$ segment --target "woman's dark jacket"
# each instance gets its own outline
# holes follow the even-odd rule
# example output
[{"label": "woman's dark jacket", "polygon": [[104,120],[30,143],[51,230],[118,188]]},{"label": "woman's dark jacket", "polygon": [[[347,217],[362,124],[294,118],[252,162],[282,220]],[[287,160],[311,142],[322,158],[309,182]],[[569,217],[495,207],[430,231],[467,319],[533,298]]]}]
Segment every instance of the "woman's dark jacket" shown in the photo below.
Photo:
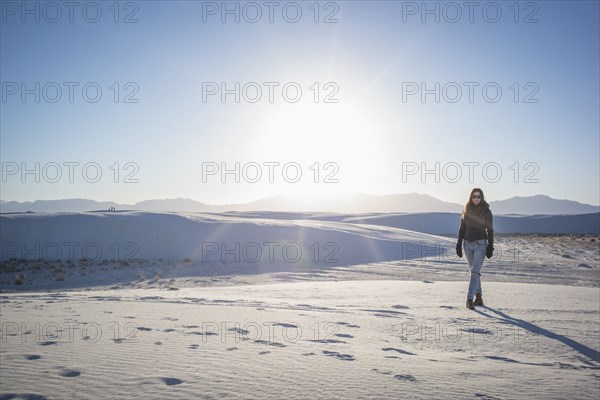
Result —
[{"label": "woman's dark jacket", "polygon": [[493,245],[494,240],[493,231],[493,216],[488,203],[482,200],[481,203],[476,206],[470,203],[468,204],[466,212],[462,213],[458,237],[460,243],[463,239],[469,241],[482,240],[487,239],[489,245]]}]

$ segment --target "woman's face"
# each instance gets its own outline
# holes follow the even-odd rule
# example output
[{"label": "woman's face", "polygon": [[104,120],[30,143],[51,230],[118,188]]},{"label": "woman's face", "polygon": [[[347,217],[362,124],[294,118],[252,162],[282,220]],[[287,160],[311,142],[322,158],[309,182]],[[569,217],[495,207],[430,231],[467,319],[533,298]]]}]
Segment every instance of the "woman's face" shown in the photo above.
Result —
[{"label": "woman's face", "polygon": [[481,201],[481,192],[477,191],[474,191],[472,195],[472,200],[473,204],[478,205]]}]

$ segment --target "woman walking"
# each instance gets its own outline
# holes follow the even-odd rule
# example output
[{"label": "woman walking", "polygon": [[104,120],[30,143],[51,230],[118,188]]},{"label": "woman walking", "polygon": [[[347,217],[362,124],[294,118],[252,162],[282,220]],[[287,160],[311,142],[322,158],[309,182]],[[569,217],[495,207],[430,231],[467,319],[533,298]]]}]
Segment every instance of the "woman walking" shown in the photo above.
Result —
[{"label": "woman walking", "polygon": [[[488,203],[485,201],[483,191],[479,188],[475,188],[471,190],[469,198],[462,211],[458,236],[458,241],[456,245],[456,252],[459,258],[463,256],[463,248],[469,265],[470,273],[470,280],[468,290],[466,307],[473,310],[475,305],[483,306],[481,283],[480,275],[484,260],[484,256],[491,259],[494,249],[493,244],[494,240],[493,235],[493,216]],[[472,300],[475,295],[475,301]]]}]

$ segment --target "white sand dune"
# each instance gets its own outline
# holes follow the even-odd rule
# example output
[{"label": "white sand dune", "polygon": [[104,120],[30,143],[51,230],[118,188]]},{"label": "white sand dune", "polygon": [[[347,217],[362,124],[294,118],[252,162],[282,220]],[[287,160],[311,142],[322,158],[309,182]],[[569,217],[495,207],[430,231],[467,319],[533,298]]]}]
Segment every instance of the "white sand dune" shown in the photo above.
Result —
[{"label": "white sand dune", "polygon": [[597,288],[509,283],[490,283],[485,286],[487,306],[473,311],[463,308],[464,283],[452,282],[378,281],[302,282],[238,287],[91,291],[71,291],[67,293],[27,293],[2,297],[2,396],[24,398],[124,398],[320,398],[536,398],[553,399],[598,397],[600,374],[598,307],[600,296]]},{"label": "white sand dune", "polygon": [[[362,223],[347,215],[337,222],[326,219],[341,217],[333,214],[235,213],[218,214],[129,212],[106,212],[38,214],[32,213],[0,215],[0,235],[2,239],[0,281],[3,290],[30,290],[93,287],[100,285],[164,286],[164,278],[178,278],[177,286],[192,286],[231,283],[228,277],[245,276],[239,283],[270,281],[275,273],[284,274],[290,279],[323,279],[335,279],[343,273],[344,279],[410,279],[449,280],[464,279],[465,259],[457,258],[454,250],[455,238],[421,233],[390,226]],[[572,236],[531,240],[527,237],[496,236],[495,256],[486,262],[491,275],[498,281],[554,283],[586,285],[598,281],[598,237]]]},{"label": "white sand dune", "polygon": [[242,268],[247,272],[277,270],[300,272],[318,267],[329,267],[414,258],[426,254],[432,257],[438,256],[454,242],[448,238],[388,227],[329,221],[267,219],[208,214],[130,212],[99,213],[22,214],[2,215],[0,229],[2,236],[2,260],[43,260],[80,262],[89,260],[97,262],[111,260],[129,263],[138,260],[178,261],[189,260],[208,266],[214,264],[228,264],[234,268]]},{"label": "white sand dune", "polygon": [[[278,212],[245,212],[241,213],[226,213],[252,218],[291,219],[308,219],[389,226],[419,232],[437,235],[442,234],[457,234],[457,222],[460,218],[460,213],[444,212],[387,213],[340,214],[336,213],[300,213]],[[494,214],[494,232],[501,234],[505,233],[514,234],[520,233],[559,234],[583,234],[587,233],[600,234],[600,212],[568,215],[545,214],[533,215],[502,215]]]},{"label": "white sand dune", "polygon": [[[472,311],[464,308],[468,277],[467,262],[454,256],[454,238],[425,234],[383,225],[324,220],[325,215],[308,215],[303,219],[269,218],[266,212],[251,215],[178,213],[101,213],[17,214],[0,216],[3,256],[0,271],[0,399],[109,398],[242,398],[352,399],[359,398],[538,398],[549,399],[600,397],[600,239],[597,235],[543,236],[498,236],[494,258],[484,261],[483,287],[486,306]],[[227,249],[265,243],[296,244],[307,254],[295,262],[282,256],[254,261],[234,253],[214,254],[204,259],[202,243],[224,243]],[[96,259],[66,252],[51,258],[42,249],[81,249],[93,242],[104,254]],[[336,244],[335,262],[325,261],[326,244]],[[134,257],[123,255],[127,242],[138,246]],[[115,243],[121,252],[114,258]],[[313,246],[319,245],[318,259]]]}]

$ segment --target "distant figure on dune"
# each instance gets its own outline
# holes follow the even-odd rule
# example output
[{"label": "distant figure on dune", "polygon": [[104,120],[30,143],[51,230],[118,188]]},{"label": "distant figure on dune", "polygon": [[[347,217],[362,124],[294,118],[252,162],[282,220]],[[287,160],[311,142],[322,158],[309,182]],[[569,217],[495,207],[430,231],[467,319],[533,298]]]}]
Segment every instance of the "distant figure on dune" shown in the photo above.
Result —
[{"label": "distant figure on dune", "polygon": [[[488,203],[485,201],[483,191],[479,188],[473,188],[461,214],[460,225],[456,247],[456,252],[459,258],[463,256],[463,247],[469,265],[470,273],[470,280],[468,290],[466,307],[470,309],[474,309],[474,305],[483,305],[481,282],[480,275],[484,260],[484,255],[491,259],[494,249],[493,244],[494,240],[493,233],[493,216]],[[475,301],[472,300],[475,295]]]}]

